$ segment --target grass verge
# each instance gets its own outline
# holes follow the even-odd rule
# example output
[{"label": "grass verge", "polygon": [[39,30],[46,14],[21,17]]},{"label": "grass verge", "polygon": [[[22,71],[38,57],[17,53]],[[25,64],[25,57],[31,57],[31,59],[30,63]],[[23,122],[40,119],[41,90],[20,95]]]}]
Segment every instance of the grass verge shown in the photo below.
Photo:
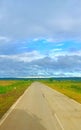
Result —
[{"label": "grass verge", "polygon": [[47,79],[49,80],[42,80],[42,82],[53,89],[54,89],[60,92],[73,99],[80,103],[81,103],[81,81],[66,80],[53,80]]},{"label": "grass verge", "polygon": [[11,106],[24,92],[32,82],[33,81],[27,80],[4,80],[0,81],[0,119],[4,114]]}]

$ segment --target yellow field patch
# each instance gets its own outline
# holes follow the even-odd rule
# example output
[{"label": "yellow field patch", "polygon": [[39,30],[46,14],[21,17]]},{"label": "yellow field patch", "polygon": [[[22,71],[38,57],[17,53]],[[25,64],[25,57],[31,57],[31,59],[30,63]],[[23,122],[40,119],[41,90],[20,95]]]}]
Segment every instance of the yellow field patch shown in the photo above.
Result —
[{"label": "yellow field patch", "polygon": [[7,86],[12,84],[16,82],[17,81],[8,80],[10,81],[6,80],[0,80],[0,85],[3,86]]},{"label": "yellow field patch", "polygon": [[45,84],[53,89],[54,89],[62,93],[75,100],[80,103],[81,103],[81,82],[79,81],[55,81],[51,82],[47,80],[48,81],[43,81],[44,84],[45,82]]}]

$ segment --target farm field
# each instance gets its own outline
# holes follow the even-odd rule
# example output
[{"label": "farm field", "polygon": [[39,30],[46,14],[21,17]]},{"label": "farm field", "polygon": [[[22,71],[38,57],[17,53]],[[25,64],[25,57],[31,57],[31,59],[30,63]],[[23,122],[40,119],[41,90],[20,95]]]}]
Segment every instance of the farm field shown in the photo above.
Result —
[{"label": "farm field", "polygon": [[33,81],[27,80],[0,80],[0,119],[4,114],[11,106],[24,92],[28,87],[31,83]]},{"label": "farm field", "polygon": [[42,80],[42,82],[53,89],[54,89],[62,93],[75,100],[80,103],[81,103],[81,81],[79,80],[57,80],[50,79],[46,80]]}]

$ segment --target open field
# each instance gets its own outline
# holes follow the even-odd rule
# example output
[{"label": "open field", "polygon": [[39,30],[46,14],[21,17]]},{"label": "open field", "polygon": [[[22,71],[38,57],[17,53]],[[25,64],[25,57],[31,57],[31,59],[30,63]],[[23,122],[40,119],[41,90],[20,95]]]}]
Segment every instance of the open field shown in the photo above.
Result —
[{"label": "open field", "polygon": [[81,81],[73,80],[57,80],[49,79],[47,80],[42,80],[43,83],[52,88],[62,93],[75,100],[80,103],[81,103]]},{"label": "open field", "polygon": [[20,97],[31,83],[33,81],[27,80],[0,80],[0,119],[4,114],[16,100]]},{"label": "open field", "polygon": [[52,89],[46,85],[43,84],[39,82],[33,82],[28,88],[20,99],[14,105],[7,113],[0,121],[0,130],[81,130],[81,104],[72,100],[73,99],[69,98],[63,94],[53,89]]},{"label": "open field", "polygon": [[28,87],[32,82],[36,80],[42,82],[48,86],[68,96],[69,96],[69,97],[74,99],[80,103],[81,103],[81,81],[73,80],[60,80],[48,79],[44,79],[38,80],[40,79],[36,79],[32,80],[0,80],[0,119],[4,114],[10,107],[23,93]]}]

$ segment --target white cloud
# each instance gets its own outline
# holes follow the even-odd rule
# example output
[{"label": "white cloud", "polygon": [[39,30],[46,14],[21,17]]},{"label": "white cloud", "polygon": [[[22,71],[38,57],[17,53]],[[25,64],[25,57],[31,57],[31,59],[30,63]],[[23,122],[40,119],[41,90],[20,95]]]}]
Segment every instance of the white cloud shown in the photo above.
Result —
[{"label": "white cloud", "polygon": [[73,52],[69,51],[65,51],[60,48],[58,49],[54,49],[50,51],[49,55],[51,58],[55,58],[56,59],[60,56],[81,56],[81,50],[80,50]]},{"label": "white cloud", "polygon": [[60,77],[77,76],[77,77],[81,76],[81,56],[75,55],[69,56],[67,55],[57,56],[57,60],[54,59],[56,58],[45,57],[38,52],[36,51],[31,52],[33,53],[25,53],[18,55],[0,55],[0,65],[1,63],[0,70],[0,77],[11,76],[16,77],[16,76],[20,77],[25,76],[23,77],[28,76],[51,76]]},{"label": "white cloud", "polygon": [[59,47],[64,45],[64,43],[57,43],[59,44],[55,45]]},{"label": "white cloud", "polygon": [[35,38],[31,41],[36,42],[40,40],[40,38]]},{"label": "white cloud", "polygon": [[57,41],[53,38],[48,38],[44,40],[47,42],[52,42],[50,43],[54,42],[53,43]]},{"label": "white cloud", "polygon": [[53,49],[49,52],[52,53],[57,52],[57,53],[62,51],[64,49],[60,48],[56,48],[54,49]]},{"label": "white cloud", "polygon": [[46,57],[42,54],[41,54],[37,51],[31,51],[33,52],[29,52],[15,55],[0,55],[1,58],[11,59],[17,61],[29,62],[39,59]]},{"label": "white cloud", "polygon": [[28,62],[34,61],[34,60],[43,58],[45,56],[41,54],[37,51],[31,51],[33,52],[25,53],[21,54],[17,56],[17,59],[21,61]]},{"label": "white cloud", "polygon": [[45,37],[38,37],[36,38],[31,39],[33,40],[29,40],[29,42],[37,42],[42,41],[44,43],[52,43],[56,45],[57,46],[63,46],[65,44],[61,43],[58,43],[62,41],[62,39],[59,39],[59,40],[53,37],[52,38],[48,37],[49,38]]},{"label": "white cloud", "polygon": [[81,73],[79,72],[75,72],[73,73],[69,72],[65,72],[64,75],[64,77],[81,77]]},{"label": "white cloud", "polygon": [[7,37],[4,36],[0,36],[0,41],[8,42],[12,40],[11,39]]},{"label": "white cloud", "polygon": [[[4,54],[0,56],[0,69],[6,70],[6,75],[10,68],[14,70],[11,71],[15,73],[15,69],[16,69],[17,73],[20,74],[22,70],[23,75],[25,74],[24,73],[29,71],[28,75],[29,73],[30,75],[31,71],[36,74],[50,74],[61,75],[62,73],[66,75],[70,75],[74,74],[78,75],[80,73],[81,63],[81,50],[77,51],[65,51],[68,49],[64,46],[62,50],[63,45],[69,43],[63,43],[59,41],[75,40],[77,44],[77,42],[78,38],[81,45],[80,39],[81,41],[81,1],[79,0],[70,1],[72,0],[66,0],[64,3],[64,0],[52,0],[51,2],[46,0],[38,0],[40,1],[34,0],[36,1],[30,0],[24,0],[24,2],[21,0],[1,0],[0,3],[0,54]],[[48,53],[48,56],[50,56],[50,58],[45,58],[44,52],[44,48],[43,51],[41,48],[42,44],[37,48],[35,49],[41,49],[39,53],[38,51],[26,52],[32,50],[36,47],[32,46],[32,47],[29,46],[30,42],[32,43],[36,42],[40,42],[41,40],[43,44],[44,43],[52,43],[53,46],[46,45],[45,49],[45,53]],[[29,42],[29,41],[25,42],[25,39],[34,39]],[[9,42],[13,39],[18,42],[12,42],[14,43]],[[7,65],[7,64],[11,65],[8,70]],[[52,47],[54,48],[50,51],[49,51],[51,47]],[[27,68],[27,65],[29,65],[29,68]],[[23,41],[22,43],[18,41]],[[48,50],[47,46],[50,48]],[[40,44],[36,44],[35,46],[38,45]],[[35,65],[33,68],[33,64]],[[68,72],[71,71],[72,69],[72,72]],[[19,45],[22,44],[21,46]],[[35,71],[34,69],[35,66]]]}]

